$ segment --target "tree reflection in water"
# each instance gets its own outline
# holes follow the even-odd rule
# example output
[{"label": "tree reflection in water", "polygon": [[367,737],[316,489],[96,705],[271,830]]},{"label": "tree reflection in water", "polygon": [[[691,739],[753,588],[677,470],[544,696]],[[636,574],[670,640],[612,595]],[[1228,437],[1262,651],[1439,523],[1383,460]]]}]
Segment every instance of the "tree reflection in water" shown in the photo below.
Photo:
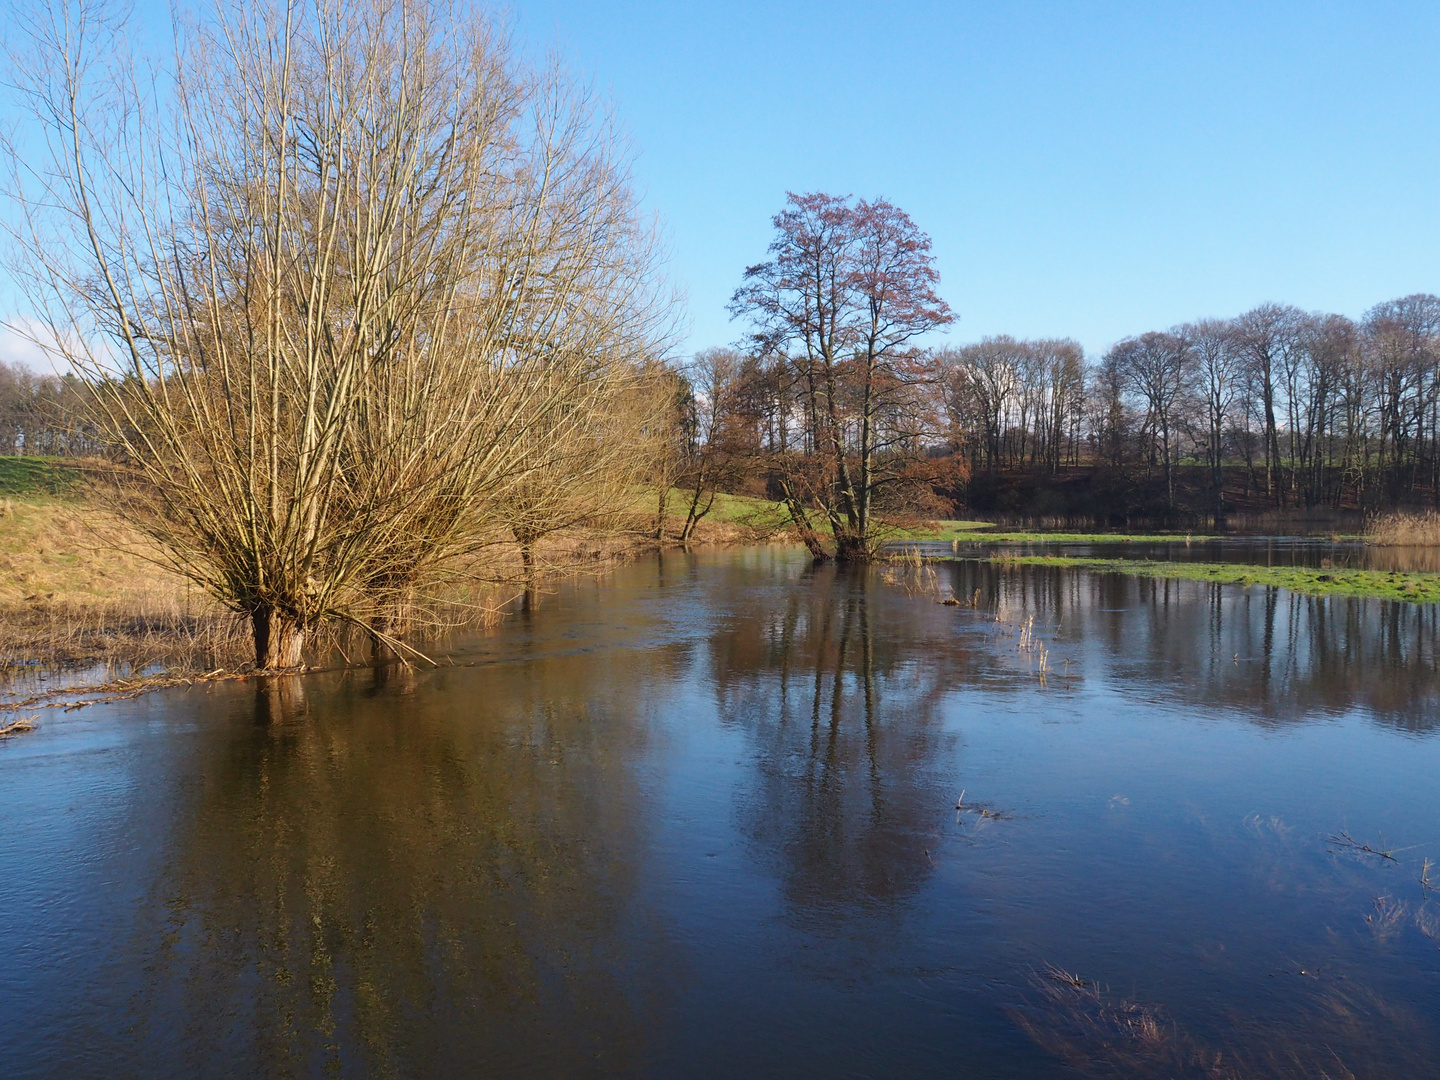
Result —
[{"label": "tree reflection in water", "polygon": [[[51,725],[14,749],[14,808],[43,797],[35,826],[12,808],[0,853],[0,882],[34,880],[0,935],[31,962],[0,977],[49,1027],[24,1043],[20,1074],[543,1075],[954,1074],[1046,1076],[1069,1066],[1098,1074],[1189,1075],[1220,1053],[1242,1076],[1313,1075],[1305,1047],[1327,1047],[1360,1075],[1423,1075],[1434,1062],[1436,901],[1418,881],[1435,817],[1437,611],[1431,608],[980,562],[942,565],[935,580],[889,567],[844,571],[773,549],[664,557],[558,589],[501,628],[456,645],[457,668],[212,685],[84,712],[75,727]],[[1326,838],[1341,829],[1396,847],[1396,861],[1327,850]],[[1013,813],[1009,821],[955,820],[958,788]],[[1030,620],[1052,658],[1045,682],[1014,634]],[[1081,974],[1082,983],[1034,982],[1049,962]],[[125,994],[129,1009],[78,1008]]]},{"label": "tree reflection in water", "polygon": [[1382,722],[1418,732],[1433,730],[1440,722],[1440,607],[1342,596],[1313,597],[1274,588],[1232,586],[1137,577],[1057,567],[961,562],[944,566],[956,596],[971,596],[978,589],[988,610],[1002,605],[1016,620],[1033,614],[1040,623],[1059,626],[1055,655],[1070,658],[1076,672],[1085,671],[1165,700],[1225,707],[1271,724],[1339,715],[1360,707]]},{"label": "tree reflection in water", "polygon": [[249,738],[228,737],[209,760],[156,895],[169,926],[137,1006],[155,1046],[197,1048],[160,1071],[200,1074],[219,1060],[263,1074],[448,1075],[490,1069],[552,1075],[625,1067],[646,1009],[647,932],[629,918],[644,819],[630,774],[644,748],[636,679],[620,687],[577,677],[575,659],[553,658],[488,672],[482,684],[462,669],[409,696],[403,670],[374,686],[361,674],[324,686],[296,679],[257,682]]},{"label": "tree reflection in water", "polygon": [[757,782],[742,795],[742,828],[755,844],[778,863],[786,894],[798,912],[829,912],[898,900],[914,892],[934,865],[922,839],[940,827],[951,792],[956,735],[945,730],[938,707],[945,690],[970,653],[917,655],[916,641],[903,626],[914,619],[914,600],[878,584],[875,570],[822,567],[761,617],[735,620],[710,640],[709,664],[722,723],[744,730],[753,744]]}]

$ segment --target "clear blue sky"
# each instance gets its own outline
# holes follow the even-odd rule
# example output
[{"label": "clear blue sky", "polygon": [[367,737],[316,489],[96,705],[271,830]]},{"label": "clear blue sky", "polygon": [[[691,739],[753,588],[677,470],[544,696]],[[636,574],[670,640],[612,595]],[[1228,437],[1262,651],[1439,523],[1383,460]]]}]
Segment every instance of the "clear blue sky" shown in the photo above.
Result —
[{"label": "clear blue sky", "polygon": [[933,236],[944,296],[962,317],[948,338],[959,342],[994,333],[1073,336],[1096,352],[1123,336],[1201,316],[1234,314],[1268,299],[1357,316],[1374,302],[1418,291],[1440,291],[1440,3],[858,3],[732,2],[716,4],[518,0],[513,8],[520,37],[532,48],[556,47],[612,97],[640,152],[635,173],[670,234],[675,276],[688,293],[689,349],[734,341],[742,331],[723,310],[746,265],[761,260],[786,189],[888,196]]},{"label": "clear blue sky", "polygon": [[[1440,3],[890,3],[725,2],[707,5],[631,0],[514,0],[518,38],[538,54],[555,47],[611,97],[639,152],[635,175],[669,234],[675,278],[687,294],[689,332],[682,351],[736,341],[743,332],[724,311],[746,265],[762,260],[786,190],[883,195],[900,205],[933,237],[945,297],[962,318],[948,339],[961,342],[996,333],[1074,336],[1095,353],[1124,336],[1198,317],[1234,314],[1268,299],[1357,316],[1375,302],[1418,291],[1440,291]],[[165,20],[163,4],[140,0],[136,15],[153,29]],[[0,357],[26,358],[23,346],[0,334]]]}]

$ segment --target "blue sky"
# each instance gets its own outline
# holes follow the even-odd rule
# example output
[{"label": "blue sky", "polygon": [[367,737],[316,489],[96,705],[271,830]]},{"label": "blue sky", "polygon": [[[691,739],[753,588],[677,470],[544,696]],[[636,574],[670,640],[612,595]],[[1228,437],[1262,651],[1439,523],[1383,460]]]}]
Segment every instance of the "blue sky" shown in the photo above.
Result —
[{"label": "blue sky", "polygon": [[[933,236],[943,295],[961,316],[947,340],[966,341],[990,334],[1076,337],[1094,354],[1124,336],[1202,316],[1235,314],[1267,299],[1357,316],[1375,302],[1440,286],[1440,3],[1102,3],[678,3],[517,0],[511,9],[519,40],[538,55],[555,48],[610,97],[636,145],[636,179],[669,235],[675,280],[686,290],[689,331],[680,351],[733,342],[744,334],[724,309],[746,266],[764,258],[772,217],[790,189],[887,196]],[[166,22],[166,7],[141,0],[136,13],[151,30]],[[0,334],[0,357],[24,358],[25,348]]]},{"label": "blue sky", "polygon": [[1095,352],[1124,336],[1202,316],[1234,314],[1268,299],[1357,316],[1376,301],[1440,287],[1440,4],[1086,3],[863,4],[770,2],[713,4],[521,0],[511,9],[528,48],[557,48],[612,98],[639,151],[635,175],[669,233],[675,277],[688,293],[689,349],[735,341],[743,332],[724,311],[746,265],[761,260],[786,189],[888,196],[933,236],[944,296],[962,317],[948,338],[959,342],[994,333],[1073,336]]}]

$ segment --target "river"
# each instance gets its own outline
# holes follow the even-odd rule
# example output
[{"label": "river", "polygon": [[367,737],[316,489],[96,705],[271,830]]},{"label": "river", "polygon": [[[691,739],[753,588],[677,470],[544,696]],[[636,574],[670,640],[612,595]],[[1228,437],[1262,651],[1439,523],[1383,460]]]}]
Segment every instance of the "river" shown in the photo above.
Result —
[{"label": "river", "polygon": [[452,1075],[702,1077],[1415,1076],[1440,1074],[1440,903],[1425,881],[1440,878],[1440,614],[1435,607],[966,560],[927,568],[813,569],[800,551],[762,548],[661,555],[561,587],[493,629],[454,640],[440,669],[322,672],[300,678],[207,684],[44,717],[36,731],[0,745],[0,1059],[5,1077]]}]

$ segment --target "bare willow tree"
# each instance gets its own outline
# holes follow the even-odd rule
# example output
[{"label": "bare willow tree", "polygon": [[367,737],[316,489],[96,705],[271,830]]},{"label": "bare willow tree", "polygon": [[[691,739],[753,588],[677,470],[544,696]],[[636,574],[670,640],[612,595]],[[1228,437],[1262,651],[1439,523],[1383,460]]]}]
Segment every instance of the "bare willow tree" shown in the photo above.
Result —
[{"label": "bare willow tree", "polygon": [[252,622],[258,668],[298,666],[307,637],[325,620],[355,623],[385,642],[404,614],[494,538],[506,494],[527,475],[526,441],[568,400],[652,349],[660,323],[653,242],[636,215],[619,143],[604,117],[557,71],[527,71],[490,21],[425,0],[228,4],[185,23],[172,64],[147,79],[127,46],[126,27],[102,5],[83,1],[39,6],[23,18],[26,43],[13,68],[42,153],[16,156],[18,268],[38,317],[36,339],[92,386],[95,423],[115,462],[119,509],[157,541],[166,563]]},{"label": "bare willow tree", "polygon": [[502,517],[520,552],[525,589],[534,589],[537,573],[557,566],[542,559],[536,549],[540,539],[570,528],[622,525],[630,518],[635,495],[650,473],[663,449],[657,439],[649,436],[666,418],[669,407],[657,365],[619,368],[605,378],[590,380],[581,391],[552,397],[541,414],[529,422],[512,461],[514,475],[499,503]]}]

